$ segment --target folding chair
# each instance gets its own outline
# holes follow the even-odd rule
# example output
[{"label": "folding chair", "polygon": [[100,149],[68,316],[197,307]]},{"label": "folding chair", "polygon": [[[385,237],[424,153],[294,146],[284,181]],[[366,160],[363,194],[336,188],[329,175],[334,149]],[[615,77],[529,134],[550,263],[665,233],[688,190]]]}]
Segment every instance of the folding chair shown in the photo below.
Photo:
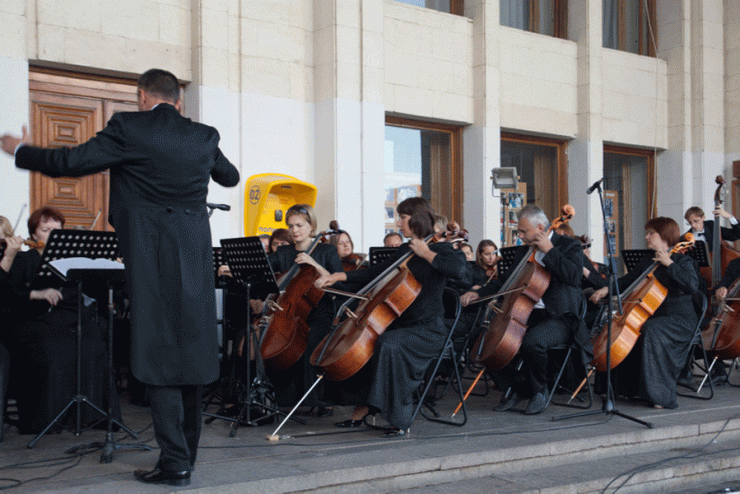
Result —
[{"label": "folding chair", "polygon": [[[433,370],[427,373],[426,382],[422,391],[419,395],[418,403],[412,417],[412,422],[421,409],[421,414],[428,420],[455,426],[463,426],[467,421],[467,412],[464,400],[462,406],[463,419],[459,421],[452,419],[442,419],[440,414],[434,409],[434,405],[427,401],[427,395],[438,374],[439,367],[444,360],[450,360],[454,373],[449,379],[452,386],[456,391],[460,402],[464,395],[462,387],[462,381],[459,370],[459,361],[454,349],[452,337],[460,317],[461,307],[459,295],[453,290],[445,287],[443,294],[444,318],[453,322],[450,326],[443,348],[435,360]],[[426,415],[423,406],[431,410],[433,416]]]},{"label": "folding chair", "polygon": [[[677,392],[678,395],[690,398],[708,400],[712,398],[714,394],[714,385],[711,378],[711,371],[716,362],[714,359],[710,365],[701,335],[703,325],[702,323],[708,308],[708,304],[707,297],[702,293],[697,293],[693,295],[694,303],[694,307],[698,316],[698,322],[695,328],[694,333],[686,359],[691,359],[692,374],[692,383],[688,385],[684,383],[678,383],[678,385],[690,389],[693,393],[687,393]],[[708,383],[709,393],[704,395],[699,394],[706,383]],[[700,350],[701,359],[697,362],[695,358],[695,350]],[[702,378],[698,386],[693,385],[693,378]],[[694,367],[698,368],[701,374],[696,374],[692,371]]]},{"label": "folding chair", "polygon": [[[593,392],[589,377],[587,365],[584,365],[584,373],[588,395],[588,400],[582,404],[571,404],[570,401],[577,395],[570,390],[563,388],[568,394],[572,394],[571,398],[567,403],[553,402],[553,397],[561,383],[561,380],[569,363],[573,357],[578,357],[579,348],[575,341],[571,341],[568,343],[555,346],[548,349],[548,353],[557,352],[566,352],[564,357],[551,387],[547,400],[548,407],[551,402],[556,405],[587,409],[591,407],[593,402]],[[584,297],[581,303],[580,321],[584,319],[587,308],[587,303]],[[576,391],[580,391],[580,388]]]}]

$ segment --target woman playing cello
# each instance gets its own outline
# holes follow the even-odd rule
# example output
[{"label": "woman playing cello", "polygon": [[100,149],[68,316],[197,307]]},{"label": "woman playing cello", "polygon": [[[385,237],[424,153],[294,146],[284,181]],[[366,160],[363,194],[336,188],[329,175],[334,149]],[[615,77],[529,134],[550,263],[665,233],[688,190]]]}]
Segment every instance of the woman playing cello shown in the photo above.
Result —
[{"label": "woman playing cello", "polygon": [[[650,318],[645,321],[640,330],[641,336],[633,349],[617,369],[619,385],[623,393],[630,397],[638,396],[657,408],[677,408],[676,393],[677,379],[685,361],[697,322],[697,317],[691,296],[699,290],[698,270],[692,257],[677,253],[669,254],[670,249],[679,242],[680,232],[678,224],[672,218],[658,217],[650,220],[645,224],[647,246],[656,253],[653,257],[647,257],[632,271],[618,280],[620,291],[625,289],[655,262],[659,263],[654,272],[655,279],[668,290],[666,297]],[[595,303],[606,295],[608,289],[603,287],[592,295],[591,300]]]},{"label": "woman playing cello", "polygon": [[[312,207],[306,204],[296,204],[288,209],[285,216],[292,244],[279,246],[275,253],[269,255],[268,259],[274,271],[285,273],[296,263],[312,265],[322,275],[344,271],[335,247],[324,243],[318,243],[310,254],[305,252],[312,243],[317,227],[316,215]],[[329,331],[334,311],[332,299],[328,294],[324,294],[314,309],[309,313],[307,322],[310,328],[307,347],[302,358],[298,362],[287,369],[278,371],[274,370],[268,373],[272,382],[278,389],[278,402],[281,406],[294,405],[315,379],[315,375],[309,362],[309,358],[314,349]],[[308,406],[317,406],[321,404],[315,393],[308,397]],[[328,411],[324,412],[319,407],[319,413],[324,416]]]},{"label": "woman playing cello", "polygon": [[[447,277],[458,278],[463,275],[465,267],[463,258],[455,251],[450,243],[442,242],[429,245],[422,239],[434,233],[435,213],[425,199],[414,197],[403,201],[396,207],[399,214],[397,226],[402,234],[411,240],[400,247],[396,256],[400,257],[411,250],[415,254],[408,262],[407,266],[413,276],[421,285],[421,291],[408,308],[378,338],[371,361],[361,372],[369,371],[370,386],[363,386],[364,396],[356,396],[357,404],[368,405],[358,407],[350,420],[337,424],[346,427],[359,426],[365,413],[379,411],[393,428],[388,432],[393,435],[401,435],[410,426],[414,407],[412,399],[413,392],[422,381],[424,372],[431,360],[439,354],[444,343],[447,331],[442,318],[443,312],[442,295]],[[317,286],[324,287],[345,280],[352,283],[368,284],[396,259],[391,259],[383,263],[364,270],[336,273],[317,280]]]}]

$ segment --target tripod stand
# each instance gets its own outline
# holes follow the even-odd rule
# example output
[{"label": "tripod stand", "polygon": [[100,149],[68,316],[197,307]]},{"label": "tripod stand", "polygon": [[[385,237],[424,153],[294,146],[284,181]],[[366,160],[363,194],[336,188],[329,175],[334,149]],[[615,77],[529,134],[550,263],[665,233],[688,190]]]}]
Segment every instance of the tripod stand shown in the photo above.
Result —
[{"label": "tripod stand", "polygon": [[[275,277],[259,237],[246,237],[248,238],[225,239],[221,240],[224,255],[231,271],[234,281],[245,290],[247,302],[247,324],[243,335],[246,357],[248,360],[254,351],[256,375],[252,379],[251,364],[247,359],[245,384],[239,394],[240,410],[236,417],[231,417],[203,412],[206,416],[233,421],[229,437],[233,437],[239,424],[244,423],[251,426],[256,426],[273,416],[282,414],[274,405],[275,401],[272,391],[272,387],[266,377],[259,347],[262,327],[254,336],[258,347],[253,350],[253,335],[251,327],[251,308],[249,303],[254,288],[261,296],[279,292]],[[231,365],[232,367],[230,389],[235,385],[233,367],[235,363],[236,355],[232,355]],[[254,420],[252,416],[253,407],[260,411],[260,416]]]},{"label": "tripod stand", "polygon": [[604,237],[607,241],[607,265],[608,297],[607,318],[606,371],[606,393],[602,401],[602,408],[598,411],[590,411],[571,414],[551,418],[554,421],[597,414],[602,413],[619,416],[652,429],[652,424],[621,412],[614,407],[614,392],[611,377],[611,351],[613,311],[613,299],[615,295],[620,314],[622,311],[622,302],[617,282],[616,269],[616,263],[614,257],[614,247],[610,241],[603,191],[601,187],[602,178],[591,186],[587,191],[587,195],[598,188],[601,208],[604,232]]},{"label": "tripod stand", "polygon": [[[102,410],[81,393],[82,367],[82,325],[83,303],[83,283],[89,279],[86,273],[96,271],[110,272],[110,276],[119,276],[122,271],[118,269],[92,269],[115,259],[118,252],[118,240],[113,232],[66,230],[55,230],[50,235],[42,256],[43,266],[38,275],[40,277],[56,275],[66,282],[75,282],[77,286],[77,323],[75,335],[75,369],[76,381],[75,394],[58,415],[28,444],[28,448],[33,448],[43,435],[60,422],[74,404],[75,408],[75,435],[81,435],[81,409],[83,404],[87,404],[101,415],[115,422],[135,438],[135,433],[127,429],[119,422],[111,418],[111,403],[108,404],[109,414]],[[110,363],[113,356],[110,352],[108,358]],[[111,337],[109,333],[109,351]],[[113,400],[109,392],[109,401]],[[114,262],[116,268],[121,266]]]}]

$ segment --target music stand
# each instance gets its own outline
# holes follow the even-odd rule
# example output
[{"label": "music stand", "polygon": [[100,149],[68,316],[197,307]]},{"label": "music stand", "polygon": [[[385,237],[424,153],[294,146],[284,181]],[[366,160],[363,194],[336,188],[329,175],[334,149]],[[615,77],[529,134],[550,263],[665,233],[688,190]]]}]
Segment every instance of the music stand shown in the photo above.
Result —
[{"label": "music stand", "polygon": [[628,272],[633,271],[640,262],[645,258],[649,256],[652,259],[655,255],[654,250],[644,249],[636,249],[634,250],[622,250],[622,257],[626,268]]},{"label": "music stand", "polygon": [[[72,405],[76,405],[75,435],[81,435],[81,407],[84,402],[97,411],[108,420],[108,431],[111,432],[113,420],[136,439],[138,436],[112,417],[111,385],[112,381],[112,315],[109,314],[108,341],[108,388],[109,400],[107,413],[94,404],[85,396],[81,394],[81,366],[83,283],[107,278],[111,280],[122,275],[117,270],[84,268],[80,269],[66,269],[61,266],[57,268],[51,262],[73,258],[84,258],[88,261],[99,259],[113,261],[118,257],[119,251],[118,240],[114,232],[71,230],[54,230],[50,234],[42,254],[42,266],[36,278],[57,276],[66,283],[77,283],[77,297],[76,360],[76,394],[46,428],[28,444],[28,448],[33,448],[43,435],[62,419]],[[112,435],[106,438],[105,448],[112,450]],[[88,272],[99,271],[101,276],[87,276]],[[109,292],[112,292],[112,283],[109,287]],[[108,272],[106,276],[103,272]]]},{"label": "music stand", "polygon": [[[253,288],[261,294],[279,293],[274,273],[268,261],[261,239],[257,236],[240,238],[221,239],[224,256],[231,271],[235,283],[245,288],[247,300],[251,300],[251,293]],[[243,404],[239,414],[234,418],[211,414],[206,415],[233,421],[229,437],[234,437],[239,424],[242,420],[248,425],[253,426],[260,425],[251,419],[251,408],[253,404],[264,410],[268,410],[275,414],[280,414],[279,410],[273,406],[267,404],[269,389],[269,384],[266,380],[260,349],[255,350],[256,362],[256,374],[253,384],[251,374],[251,364],[246,364],[246,381]],[[247,326],[244,337],[246,354],[249,359],[252,351],[251,316],[251,307],[248,301],[247,306]],[[259,420],[264,420],[266,416],[262,416]],[[258,340],[262,341],[260,334]],[[255,396],[260,399],[255,400]]]},{"label": "music stand", "polygon": [[512,246],[499,249],[499,254],[501,258],[498,262],[497,267],[498,273],[502,274],[506,272],[513,267],[517,250],[522,246]]},{"label": "music stand", "polygon": [[683,252],[695,259],[699,268],[710,267],[711,264],[709,258],[708,245],[703,241],[696,241],[694,245],[690,248]]},{"label": "music stand", "polygon": [[[577,413],[552,418],[553,421],[603,413],[607,415],[616,415],[640,424],[652,429],[652,424],[621,412],[614,406],[614,392],[611,380],[611,353],[613,309],[613,299],[616,295],[618,309],[621,314],[623,308],[617,280],[616,263],[612,243],[607,241],[607,276],[608,285],[607,332],[606,359],[606,394],[602,401],[602,410]],[[606,213],[604,195],[601,185],[602,179],[592,186],[587,192],[588,195],[594,190],[598,189],[600,201],[605,240],[609,238],[609,226],[606,220]],[[627,260],[626,251],[622,251],[626,264]],[[644,257],[644,253],[640,258]]]},{"label": "music stand", "polygon": [[388,259],[392,258],[395,255],[399,248],[397,247],[369,247],[369,263],[371,267],[381,263]]}]

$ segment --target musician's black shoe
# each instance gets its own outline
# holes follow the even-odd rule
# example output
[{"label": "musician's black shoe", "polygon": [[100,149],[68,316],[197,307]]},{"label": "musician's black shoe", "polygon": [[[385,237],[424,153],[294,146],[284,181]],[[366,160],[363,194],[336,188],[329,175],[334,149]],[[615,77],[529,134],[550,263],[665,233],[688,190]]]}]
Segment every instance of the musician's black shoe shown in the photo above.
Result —
[{"label": "musician's black shoe", "polygon": [[501,401],[498,406],[494,407],[494,411],[506,411],[512,409],[516,405],[524,399],[516,392],[512,392],[507,399],[504,394]]},{"label": "musician's black shoe", "polygon": [[528,415],[539,414],[547,408],[547,397],[546,393],[539,392],[534,395],[530,400],[525,409],[524,414]]},{"label": "musician's black shoe", "polygon": [[190,484],[191,471],[187,470],[178,472],[167,471],[156,468],[150,471],[142,470],[136,470],[134,473],[135,478],[143,483],[152,484],[164,484],[174,486],[186,486]]},{"label": "musician's black shoe", "polygon": [[396,427],[389,427],[383,434],[383,436],[388,438],[401,437],[405,435],[406,431],[402,429],[400,429]]}]

